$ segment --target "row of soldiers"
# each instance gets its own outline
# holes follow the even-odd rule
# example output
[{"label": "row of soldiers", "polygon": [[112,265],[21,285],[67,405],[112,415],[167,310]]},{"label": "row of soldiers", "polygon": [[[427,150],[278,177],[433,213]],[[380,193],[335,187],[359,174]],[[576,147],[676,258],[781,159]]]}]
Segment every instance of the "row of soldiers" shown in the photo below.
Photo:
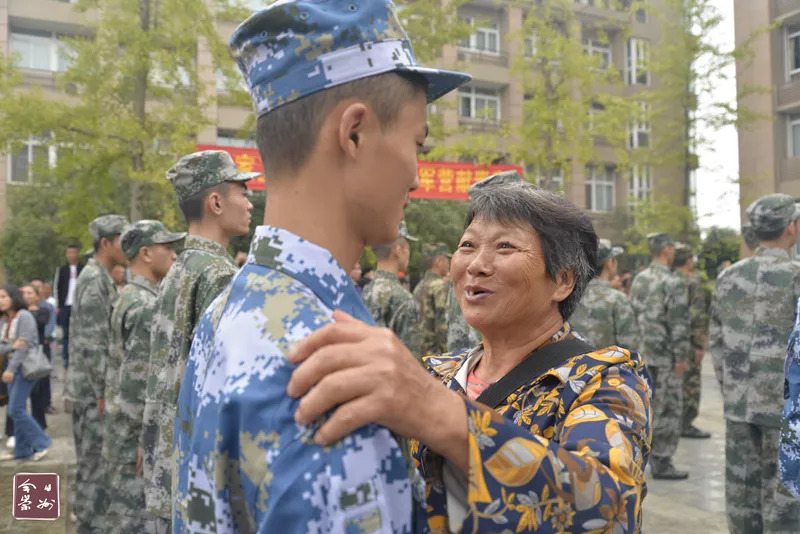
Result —
[{"label": "row of soldiers", "polygon": [[[251,207],[244,183],[258,174],[239,172],[227,152],[207,151],[185,156],[166,173],[188,225],[188,234],[169,232],[160,221],[144,220],[131,224],[121,215],[104,215],[92,221],[89,228],[94,244],[94,254],[78,277],[71,316],[69,345],[70,361],[64,397],[71,401],[77,464],[75,487],[76,532],[80,534],[116,532],[123,533],[172,533],[172,469],[173,430],[178,395],[196,323],[205,310],[229,282],[238,269],[226,249],[231,238],[249,232]],[[132,277],[119,294],[110,274],[115,265],[128,265]]]}]

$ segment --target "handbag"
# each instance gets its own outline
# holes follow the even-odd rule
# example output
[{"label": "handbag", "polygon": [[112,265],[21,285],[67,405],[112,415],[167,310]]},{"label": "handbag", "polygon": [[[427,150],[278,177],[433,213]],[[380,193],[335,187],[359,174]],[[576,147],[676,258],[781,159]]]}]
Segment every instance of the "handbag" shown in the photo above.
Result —
[{"label": "handbag", "polygon": [[29,350],[21,364],[21,371],[23,376],[26,380],[35,381],[50,375],[52,371],[52,365],[45,355],[42,345],[38,345],[35,349]]}]

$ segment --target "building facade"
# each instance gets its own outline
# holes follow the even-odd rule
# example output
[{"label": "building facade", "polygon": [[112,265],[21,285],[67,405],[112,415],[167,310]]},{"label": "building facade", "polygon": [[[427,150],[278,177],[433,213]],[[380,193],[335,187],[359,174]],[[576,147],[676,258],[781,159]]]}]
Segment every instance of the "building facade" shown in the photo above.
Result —
[{"label": "building facade", "polygon": [[[444,47],[436,66],[464,70],[475,78],[469,85],[446,97],[448,103],[437,110],[447,128],[465,127],[468,131],[499,132],[505,122],[518,123],[522,120],[524,95],[522,84],[512,72],[515,59],[531,44],[516,37],[523,28],[526,9],[517,3],[499,4],[490,0],[475,0],[460,8],[459,16],[475,21],[476,31],[459,44]],[[634,166],[630,171],[618,172],[615,149],[597,141],[601,161],[591,166],[574,165],[569,180],[556,176],[553,182],[568,198],[592,213],[599,234],[620,240],[619,228],[613,228],[613,214],[634,199],[658,199],[681,205],[691,204],[692,190],[683,163],[669,166]],[[55,77],[68,66],[60,53],[59,36],[81,34],[80,17],[73,12],[70,1],[48,0],[0,0],[0,51],[18,54],[27,84],[43,86],[54,98],[66,98],[56,90]],[[586,53],[600,56],[604,64],[616,66],[623,78],[623,85],[613,88],[624,96],[630,96],[659,84],[659,80],[642,67],[651,49],[659,45],[661,29],[659,21],[644,10],[630,18],[609,7],[607,0],[574,0],[572,6],[582,26],[581,35]],[[235,135],[252,112],[249,108],[230,106],[220,102],[206,109],[215,126],[200,133],[197,144],[223,146],[254,147],[254,141],[236,139]],[[58,156],[33,140],[20,151],[0,158],[0,225],[6,216],[7,184],[22,184],[31,181],[31,164],[36,157],[54,159]],[[659,135],[658,127],[643,119],[628,125],[628,149],[650,147],[653,136]],[[224,40],[230,36],[236,26],[236,22],[219,20],[218,29]],[[599,23],[605,23],[608,39],[600,40],[592,33]],[[212,62],[201,50],[198,54],[198,67]],[[219,92],[225,88],[212,76],[202,82],[216,85]],[[265,0],[247,0],[251,8],[257,9]],[[503,158],[496,163],[520,164]],[[649,0],[652,6],[659,7],[661,0]],[[630,28],[630,33],[622,31],[623,23]],[[530,0],[532,14],[537,1]],[[800,118],[798,114],[797,127],[800,136]],[[800,155],[800,137],[796,147]],[[800,162],[798,158],[798,176],[800,180]]]}]

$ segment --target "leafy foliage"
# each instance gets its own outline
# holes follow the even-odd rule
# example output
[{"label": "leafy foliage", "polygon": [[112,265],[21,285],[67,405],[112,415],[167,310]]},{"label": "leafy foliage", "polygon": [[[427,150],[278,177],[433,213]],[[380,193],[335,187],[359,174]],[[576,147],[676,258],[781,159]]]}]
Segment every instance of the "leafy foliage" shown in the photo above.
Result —
[{"label": "leafy foliage", "polygon": [[723,262],[728,261],[734,263],[740,259],[740,249],[742,238],[738,232],[733,229],[712,227],[708,232],[702,244],[702,249],[700,254],[701,264],[707,274],[711,280],[715,280],[719,272],[719,267]]}]

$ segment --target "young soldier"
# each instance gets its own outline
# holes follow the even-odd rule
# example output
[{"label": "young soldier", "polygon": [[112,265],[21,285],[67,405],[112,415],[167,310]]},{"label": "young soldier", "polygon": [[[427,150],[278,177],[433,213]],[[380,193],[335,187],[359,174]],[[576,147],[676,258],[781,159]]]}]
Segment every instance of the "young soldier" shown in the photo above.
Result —
[{"label": "young soldier", "polygon": [[158,285],[168,272],[177,256],[170,245],[185,237],[186,233],[169,233],[161,222],[152,220],[141,220],[128,227],[121,237],[121,246],[130,262],[131,278],[120,294],[112,316],[112,348],[106,370],[106,413],[104,417],[103,457],[107,472],[108,506],[106,517],[108,528],[119,534],[137,534],[145,531],[145,505],[143,480],[137,472],[137,452],[141,433],[150,349],[150,332]]},{"label": "young soldier", "polygon": [[410,257],[410,241],[418,241],[415,237],[409,236],[405,223],[401,223],[399,236],[394,242],[387,245],[377,245],[372,247],[377,260],[377,269],[374,279],[364,289],[362,297],[365,304],[375,321],[376,325],[391,328],[415,356],[420,357],[421,340],[420,331],[420,318],[416,300],[400,283],[398,273],[407,269]]},{"label": "young soldier", "polygon": [[94,246],[94,254],[80,274],[76,282],[70,321],[70,349],[71,361],[64,397],[72,401],[73,430],[77,463],[75,489],[76,532],[80,534],[106,532],[105,518],[106,498],[104,490],[105,477],[101,455],[102,448],[105,381],[105,365],[111,349],[111,314],[118,294],[110,273],[115,265],[126,263],[126,259],[120,245],[120,235],[128,221],[120,215],[104,215],[93,220],[89,226]]},{"label": "young soldier", "polygon": [[255,173],[242,173],[237,170],[229,154],[221,151],[205,151],[185,156],[167,172],[188,225],[188,232],[182,252],[159,288],[151,334],[151,347],[142,438],[145,486],[147,509],[153,516],[150,528],[158,533],[171,532],[173,461],[172,463],[173,434],[177,398],[195,326],[207,307],[229,282],[237,268],[226,249],[231,237],[243,235],[249,232],[251,204],[248,199],[245,182],[259,175]]},{"label": "young soldier", "polygon": [[411,532],[424,525],[423,495],[412,501],[411,465],[392,433],[376,425],[364,426],[336,446],[323,448],[314,443],[314,426],[297,425],[293,418],[299,402],[288,397],[286,389],[293,368],[286,359],[291,346],[330,321],[333,309],[341,309],[366,322],[374,323],[346,272],[360,256],[365,246],[395,241],[409,192],[417,187],[417,153],[427,135],[426,104],[469,80],[469,76],[418,67],[407,37],[389,0],[352,1],[285,0],[274,4],[245,21],[231,36],[231,50],[250,86],[258,113],[257,138],[269,190],[264,223],[255,233],[247,263],[202,318],[197,329],[179,399],[176,446],[178,457],[175,532],[349,532]]},{"label": "young soldier", "polygon": [[449,273],[451,255],[445,244],[441,243],[423,245],[423,261],[426,271],[422,279],[416,287],[413,294],[417,302],[422,320],[421,327],[422,344],[421,355],[441,354],[447,352],[447,342],[448,332],[447,315],[448,309],[447,304],[448,284],[444,278]]}]

